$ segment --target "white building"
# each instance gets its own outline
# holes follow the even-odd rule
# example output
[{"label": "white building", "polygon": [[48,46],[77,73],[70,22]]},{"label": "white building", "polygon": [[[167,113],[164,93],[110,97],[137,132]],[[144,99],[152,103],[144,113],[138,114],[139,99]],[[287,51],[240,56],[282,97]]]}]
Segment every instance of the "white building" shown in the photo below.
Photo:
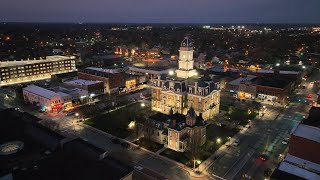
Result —
[{"label": "white building", "polygon": [[196,76],[197,74],[196,70],[192,69],[194,68],[194,63],[193,52],[194,52],[193,48],[193,44],[191,40],[189,37],[185,37],[183,41],[181,42],[181,46],[179,52],[179,62],[178,60],[179,65],[179,69],[176,70],[177,77],[186,79],[190,77]]},{"label": "white building", "polygon": [[75,56],[61,56],[55,55],[57,56],[47,56],[46,58],[37,60],[36,59],[32,60],[10,61],[0,62],[0,86],[10,85],[15,84],[46,79],[50,79],[52,75],[70,72],[76,71],[75,62]]},{"label": "white building", "polygon": [[30,85],[24,88],[23,87],[23,92],[24,100],[40,108],[45,111],[60,111],[69,107],[66,107],[70,101],[71,103],[71,97],[67,94],[61,92],[59,93],[49,90],[33,85]]},{"label": "white building", "polygon": [[147,68],[143,68],[137,67],[131,66],[133,67],[129,67],[128,73],[130,74],[137,75],[144,75],[148,77],[148,79],[155,79],[159,76],[165,74],[163,75],[169,74],[170,71],[174,71],[172,69],[166,68],[157,67]]}]

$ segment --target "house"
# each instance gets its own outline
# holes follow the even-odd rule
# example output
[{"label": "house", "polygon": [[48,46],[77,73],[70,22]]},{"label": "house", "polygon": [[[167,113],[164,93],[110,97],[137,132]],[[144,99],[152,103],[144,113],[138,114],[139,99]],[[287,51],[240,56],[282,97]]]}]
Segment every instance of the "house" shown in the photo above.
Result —
[{"label": "house", "polygon": [[169,114],[158,113],[153,115],[148,118],[145,126],[144,137],[161,144],[170,149],[177,151],[182,152],[190,150],[194,147],[203,145],[206,141],[206,128],[207,124],[202,117],[202,113],[198,116],[193,108],[190,108],[185,116],[178,113],[173,114],[173,110],[171,110]]}]

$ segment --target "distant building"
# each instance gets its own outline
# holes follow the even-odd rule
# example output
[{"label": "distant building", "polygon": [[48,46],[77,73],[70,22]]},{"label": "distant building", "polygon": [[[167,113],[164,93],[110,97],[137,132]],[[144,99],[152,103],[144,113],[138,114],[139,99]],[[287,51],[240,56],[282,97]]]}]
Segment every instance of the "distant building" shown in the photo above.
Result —
[{"label": "distant building", "polygon": [[145,126],[145,131],[144,137],[152,140],[158,143],[162,144],[166,147],[173,150],[177,151],[182,152],[190,150],[194,146],[199,146],[203,145],[206,141],[206,128],[207,124],[201,116],[201,114],[198,117],[193,108],[190,108],[187,113],[187,115],[183,115],[178,113],[175,114],[174,115],[172,109],[168,115],[162,113],[158,113],[149,117]]},{"label": "distant building", "polygon": [[231,90],[236,92],[235,97],[241,99],[247,99],[256,100],[267,101],[275,103],[285,103],[290,99],[288,99],[291,92],[295,89],[296,85],[297,78],[293,77],[289,77],[283,76],[279,74],[260,74],[256,76],[250,75],[244,76],[229,82],[227,87]]},{"label": "distant building", "polygon": [[89,67],[78,71],[78,77],[79,79],[95,81],[102,81],[104,85],[104,93],[107,94],[112,94],[125,93],[144,88],[146,80],[145,75],[135,74],[127,74],[129,68],[125,67],[126,68],[122,68],[106,69],[93,67]]},{"label": "distant building", "polygon": [[96,81],[100,81],[104,82],[104,92],[105,94],[118,93],[119,89],[119,87],[124,86],[126,80],[126,76],[125,73],[126,69],[121,68],[113,69],[107,69],[91,67],[89,67],[78,71],[78,78],[80,79]]},{"label": "distant building", "polygon": [[193,52],[192,41],[187,37],[181,42],[179,65],[179,69],[176,70],[176,77],[173,71],[166,76],[160,76],[156,79],[151,79],[150,86],[152,90],[152,110],[158,111],[168,115],[171,109],[175,113],[186,114],[188,109],[192,107],[198,115],[202,113],[203,118],[206,120],[212,118],[219,113],[220,97],[220,90],[219,83],[214,82],[210,77],[200,77],[196,70],[193,69]]},{"label": "distant building", "polygon": [[119,93],[121,94],[130,92],[138,90],[145,88],[146,82],[146,76],[144,75],[136,75],[126,74],[126,78],[124,86],[120,86],[119,89]]},{"label": "distant building", "polygon": [[79,79],[75,79],[77,80],[72,80],[63,82],[64,86],[69,87],[84,89],[84,90],[88,91],[89,94],[93,94],[91,95],[94,96],[104,94],[104,83],[101,81],[95,81]]},{"label": "distant building", "polygon": [[202,53],[201,52],[195,62],[195,67],[200,68],[204,68],[205,66],[205,54]]},{"label": "distant building", "polygon": [[175,70],[171,68],[154,67],[150,67],[146,68],[138,67],[131,66],[127,72],[130,74],[137,75],[144,75],[149,79],[156,79],[158,76],[165,75],[169,74],[169,72]]},{"label": "distant building", "polygon": [[37,60],[30,60],[12,61],[0,62],[0,86],[10,85],[14,84],[23,83],[51,78],[52,75],[70,72],[77,70],[75,66],[75,56],[56,56],[47,56],[46,58]]}]

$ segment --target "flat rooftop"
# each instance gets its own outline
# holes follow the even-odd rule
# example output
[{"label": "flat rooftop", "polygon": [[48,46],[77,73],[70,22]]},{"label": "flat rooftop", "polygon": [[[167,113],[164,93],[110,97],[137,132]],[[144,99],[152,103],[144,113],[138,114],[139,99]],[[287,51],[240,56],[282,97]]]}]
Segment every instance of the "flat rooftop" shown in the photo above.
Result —
[{"label": "flat rooftop", "polygon": [[29,85],[26,87],[22,89],[29,92],[30,92],[34,94],[37,94],[49,99],[55,96],[59,96],[59,94],[53,91],[37,86],[33,85]]},{"label": "flat rooftop", "polygon": [[320,143],[320,128],[303,124],[299,124],[292,134],[293,135],[307,139]]},{"label": "flat rooftop", "polygon": [[64,56],[57,55],[53,56],[46,56],[46,58],[45,59],[41,59],[35,60],[34,59],[30,60],[26,60],[8,61],[1,61],[0,63],[0,67],[8,67],[24,65],[39,63],[52,62],[66,60],[75,59],[75,57],[73,56]]},{"label": "flat rooftop", "polygon": [[286,177],[289,177],[289,175],[292,179],[294,176],[298,178],[293,178],[296,179],[301,179],[299,178],[308,179],[320,179],[320,174],[319,176],[320,170],[320,165],[305,160],[288,154],[284,160],[285,161],[281,162],[278,168],[279,171],[275,173],[277,174],[279,178],[281,175],[283,180],[285,176]]},{"label": "flat rooftop", "polygon": [[67,81],[63,82],[66,84],[81,85],[87,85],[85,86],[92,85],[97,83],[101,83],[103,81],[94,81],[88,80],[78,79],[76,80]]},{"label": "flat rooftop", "polygon": [[244,77],[241,77],[230,82],[228,83],[231,85],[238,85],[243,81],[251,81],[255,78],[257,77],[252,75],[248,75]]}]

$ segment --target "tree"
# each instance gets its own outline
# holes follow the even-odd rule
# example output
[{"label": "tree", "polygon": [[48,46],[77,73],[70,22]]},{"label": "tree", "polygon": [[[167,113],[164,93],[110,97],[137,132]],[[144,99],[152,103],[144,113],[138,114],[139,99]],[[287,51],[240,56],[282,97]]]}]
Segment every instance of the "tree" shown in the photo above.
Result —
[{"label": "tree", "polygon": [[201,137],[199,133],[201,133],[197,130],[193,130],[192,134],[191,135],[190,140],[188,145],[190,150],[191,156],[194,162],[194,169],[195,167],[196,161],[199,157],[200,153],[201,139],[198,138]]}]

